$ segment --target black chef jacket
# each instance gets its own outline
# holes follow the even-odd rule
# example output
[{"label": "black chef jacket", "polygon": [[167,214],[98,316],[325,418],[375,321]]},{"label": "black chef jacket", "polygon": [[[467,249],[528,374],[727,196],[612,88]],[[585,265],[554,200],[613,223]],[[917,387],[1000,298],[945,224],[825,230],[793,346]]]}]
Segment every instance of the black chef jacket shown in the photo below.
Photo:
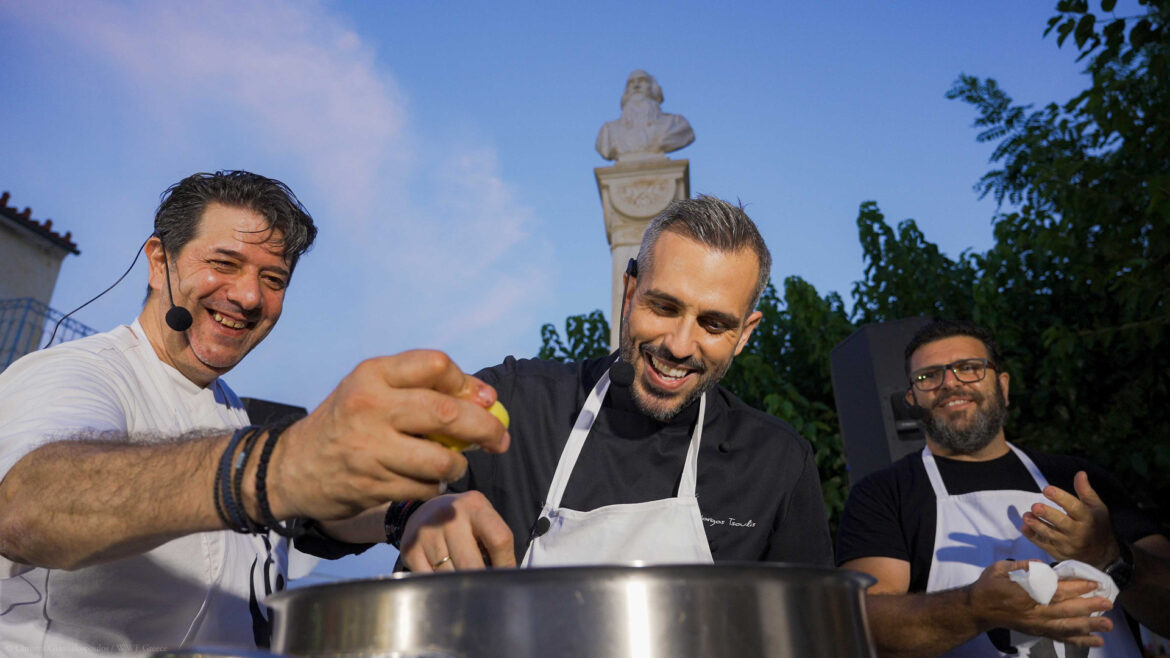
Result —
[{"label": "black chef jacket", "polygon": [[[825,508],[811,446],[784,422],[747,405],[721,387],[709,393],[698,463],[697,498],[714,561],[771,561],[830,567],[833,562]],[[506,359],[503,364],[480,371],[477,376],[494,387],[511,416],[511,448],[502,455],[468,452],[469,474],[451,486],[452,491],[477,490],[484,494],[505,520],[514,536],[517,563],[521,562],[570,431],[590,391],[616,357],[612,356],[569,364],[551,361]],[[666,424],[639,413],[627,388],[612,383],[566,487],[561,506],[586,511],[613,504],[642,502],[676,496],[698,408],[695,402]]]}]

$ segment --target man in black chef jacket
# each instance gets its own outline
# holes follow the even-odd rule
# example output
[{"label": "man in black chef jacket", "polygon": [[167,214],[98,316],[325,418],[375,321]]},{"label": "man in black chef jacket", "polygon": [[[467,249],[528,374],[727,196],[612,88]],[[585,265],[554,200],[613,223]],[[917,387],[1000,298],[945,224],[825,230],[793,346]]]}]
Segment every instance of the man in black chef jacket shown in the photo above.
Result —
[{"label": "man in black chef jacket", "polygon": [[506,455],[468,453],[469,474],[450,488],[456,492],[413,508],[392,508],[387,516],[390,539],[401,533],[402,560],[415,573],[509,565],[540,566],[616,563],[709,563],[713,561],[769,561],[831,566],[832,558],[826,515],[812,448],[785,422],[748,406],[718,384],[760,320],[755,307],[770,275],[771,256],[757,229],[742,208],[709,196],[675,202],[647,226],[636,262],[632,260],[625,276],[620,354],[574,363],[510,358],[476,375],[495,388],[511,415],[512,448]]}]

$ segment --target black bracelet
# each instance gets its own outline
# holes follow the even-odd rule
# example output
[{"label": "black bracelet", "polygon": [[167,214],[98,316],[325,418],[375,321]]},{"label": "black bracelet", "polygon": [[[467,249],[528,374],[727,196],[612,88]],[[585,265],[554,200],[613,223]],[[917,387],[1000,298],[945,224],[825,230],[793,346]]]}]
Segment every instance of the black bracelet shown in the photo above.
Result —
[{"label": "black bracelet", "polygon": [[263,431],[261,427],[250,427],[243,441],[243,446],[238,454],[232,460],[232,483],[231,490],[233,502],[238,510],[238,516],[243,522],[244,526],[240,528],[232,528],[238,532],[249,534],[257,534],[265,530],[263,525],[252,520],[248,515],[242,503],[243,499],[242,485],[244,473],[246,469],[247,460]]},{"label": "black bracelet", "polygon": [[404,501],[391,503],[388,507],[384,519],[384,525],[386,536],[386,542],[398,548],[401,542],[406,523],[416,510],[422,505],[422,501]]},{"label": "black bracelet", "polygon": [[255,482],[257,504],[260,511],[262,523],[270,529],[287,538],[295,538],[304,533],[304,524],[293,521],[283,526],[273,515],[268,498],[267,489],[267,473],[270,459],[276,444],[282,433],[292,423],[291,421],[271,426],[268,430],[266,439],[260,453]]},{"label": "black bracelet", "polygon": [[256,429],[250,425],[239,429],[234,432],[220,458],[217,473],[215,487],[215,499],[218,512],[229,528],[239,531],[246,532],[247,528],[245,521],[246,517],[238,501],[234,499],[231,484],[231,476],[232,458],[241,440],[250,432]]}]

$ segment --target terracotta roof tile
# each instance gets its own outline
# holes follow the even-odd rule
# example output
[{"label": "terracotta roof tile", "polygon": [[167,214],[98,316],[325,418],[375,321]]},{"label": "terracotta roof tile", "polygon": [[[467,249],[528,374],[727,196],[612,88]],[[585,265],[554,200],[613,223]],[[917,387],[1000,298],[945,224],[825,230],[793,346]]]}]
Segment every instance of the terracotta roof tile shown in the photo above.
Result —
[{"label": "terracotta roof tile", "polygon": [[42,222],[31,218],[31,208],[27,207],[22,211],[18,212],[16,208],[7,206],[10,197],[9,192],[3,192],[0,196],[0,215],[25,228],[42,236],[61,247],[75,254],[81,254],[71,237],[71,232],[65,232],[63,236],[52,229],[52,219],[47,219]]}]

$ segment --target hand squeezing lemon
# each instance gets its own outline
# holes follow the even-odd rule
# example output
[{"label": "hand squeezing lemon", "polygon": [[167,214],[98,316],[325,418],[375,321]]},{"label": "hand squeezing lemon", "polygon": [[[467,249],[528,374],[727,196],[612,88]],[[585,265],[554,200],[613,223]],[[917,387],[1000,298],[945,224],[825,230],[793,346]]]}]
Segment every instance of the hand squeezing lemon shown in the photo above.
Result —
[{"label": "hand squeezing lemon", "polygon": [[[473,444],[456,439],[452,437],[440,434],[428,434],[425,438],[439,443],[454,451],[464,451],[473,445]],[[499,420],[507,430],[509,426],[510,418],[508,413],[504,406],[497,400],[487,410]]]}]

